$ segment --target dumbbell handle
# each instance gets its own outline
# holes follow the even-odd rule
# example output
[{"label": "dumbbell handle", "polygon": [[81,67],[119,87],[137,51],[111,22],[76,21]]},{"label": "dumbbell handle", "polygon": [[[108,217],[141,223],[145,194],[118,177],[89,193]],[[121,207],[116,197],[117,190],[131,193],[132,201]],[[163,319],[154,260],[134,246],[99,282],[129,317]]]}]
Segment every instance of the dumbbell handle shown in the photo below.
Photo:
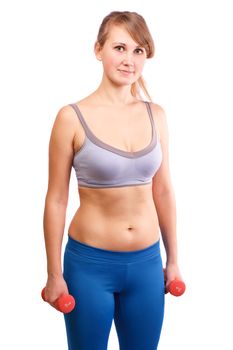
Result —
[{"label": "dumbbell handle", "polygon": [[[174,280],[169,283],[170,284],[166,287],[165,292],[165,293],[169,293],[168,292],[174,296],[180,296],[185,292],[186,286],[184,282],[180,280]],[[165,285],[166,283],[166,269],[164,269]]]},{"label": "dumbbell handle", "polygon": [[[74,309],[75,305],[75,300],[73,296],[69,294],[62,294],[57,300],[56,298],[55,304],[54,302],[56,308],[61,312],[64,313],[68,313],[72,311]],[[42,299],[45,301],[45,286],[42,290],[41,295]]]}]

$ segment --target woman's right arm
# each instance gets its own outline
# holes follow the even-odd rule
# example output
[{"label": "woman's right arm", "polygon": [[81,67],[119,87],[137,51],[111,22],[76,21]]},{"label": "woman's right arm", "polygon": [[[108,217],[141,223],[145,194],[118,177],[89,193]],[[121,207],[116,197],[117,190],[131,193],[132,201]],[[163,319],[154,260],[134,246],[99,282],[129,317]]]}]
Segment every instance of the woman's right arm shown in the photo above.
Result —
[{"label": "woman's right arm", "polygon": [[45,299],[54,307],[54,301],[63,293],[68,293],[67,286],[63,278],[61,262],[61,250],[65,224],[66,212],[68,201],[70,175],[71,173],[73,157],[73,142],[75,134],[75,120],[73,116],[71,107],[65,106],[59,110],[53,125],[49,143],[49,166],[48,187],[46,196],[43,221],[45,245],[47,260],[47,271],[48,277],[45,292]]}]

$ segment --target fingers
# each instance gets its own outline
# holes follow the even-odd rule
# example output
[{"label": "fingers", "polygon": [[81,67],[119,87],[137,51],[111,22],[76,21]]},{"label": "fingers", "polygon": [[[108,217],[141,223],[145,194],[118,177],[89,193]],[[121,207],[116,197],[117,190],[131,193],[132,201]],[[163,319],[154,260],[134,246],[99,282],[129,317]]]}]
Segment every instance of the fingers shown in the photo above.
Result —
[{"label": "fingers", "polygon": [[57,298],[55,296],[51,296],[51,295],[46,289],[46,287],[42,293],[43,293],[43,296],[42,296],[44,300],[54,308],[57,310],[58,310],[57,304],[56,302]]},{"label": "fingers", "polygon": [[57,306],[57,305],[56,301],[52,302],[49,302],[50,305],[57,310],[60,311]]}]

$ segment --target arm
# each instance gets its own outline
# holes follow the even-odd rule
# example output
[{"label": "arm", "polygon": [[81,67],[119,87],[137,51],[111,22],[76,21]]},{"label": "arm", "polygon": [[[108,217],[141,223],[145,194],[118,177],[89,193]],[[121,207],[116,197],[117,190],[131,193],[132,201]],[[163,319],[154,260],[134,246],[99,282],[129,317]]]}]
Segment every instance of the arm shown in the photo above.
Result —
[{"label": "arm", "polygon": [[169,161],[169,138],[167,122],[165,111],[158,105],[153,104],[152,109],[153,115],[156,116],[156,123],[161,145],[163,157],[161,165],[158,171],[153,178],[152,184],[153,198],[157,213],[162,237],[167,257],[166,265],[167,275],[167,286],[174,278],[182,279],[178,267],[177,245],[176,224],[176,207],[175,196],[170,176]]},{"label": "arm", "polygon": [[72,166],[73,154],[73,141],[75,134],[75,130],[74,121],[70,107],[66,106],[61,108],[56,117],[51,133],[49,145],[49,174],[47,195],[46,195],[43,221],[45,245],[47,260],[47,268],[48,278],[45,293],[46,300],[52,304],[62,293],[67,293],[68,291],[62,274],[61,259],[61,249],[63,236],[64,232],[66,212],[68,199],[70,175]]}]

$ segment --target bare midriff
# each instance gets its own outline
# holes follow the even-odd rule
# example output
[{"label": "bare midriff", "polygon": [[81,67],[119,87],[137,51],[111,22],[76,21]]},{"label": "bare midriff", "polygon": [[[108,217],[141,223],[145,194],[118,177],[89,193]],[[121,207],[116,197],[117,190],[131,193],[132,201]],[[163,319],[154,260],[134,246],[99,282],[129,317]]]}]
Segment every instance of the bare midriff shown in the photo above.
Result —
[{"label": "bare midriff", "polygon": [[160,233],[157,214],[152,193],[152,183],[143,185],[108,188],[89,188],[79,186],[78,190],[80,201],[80,205],[75,214],[68,228],[68,233],[70,237],[81,242],[95,247],[109,250],[130,251],[143,249],[157,242],[160,237]]}]

